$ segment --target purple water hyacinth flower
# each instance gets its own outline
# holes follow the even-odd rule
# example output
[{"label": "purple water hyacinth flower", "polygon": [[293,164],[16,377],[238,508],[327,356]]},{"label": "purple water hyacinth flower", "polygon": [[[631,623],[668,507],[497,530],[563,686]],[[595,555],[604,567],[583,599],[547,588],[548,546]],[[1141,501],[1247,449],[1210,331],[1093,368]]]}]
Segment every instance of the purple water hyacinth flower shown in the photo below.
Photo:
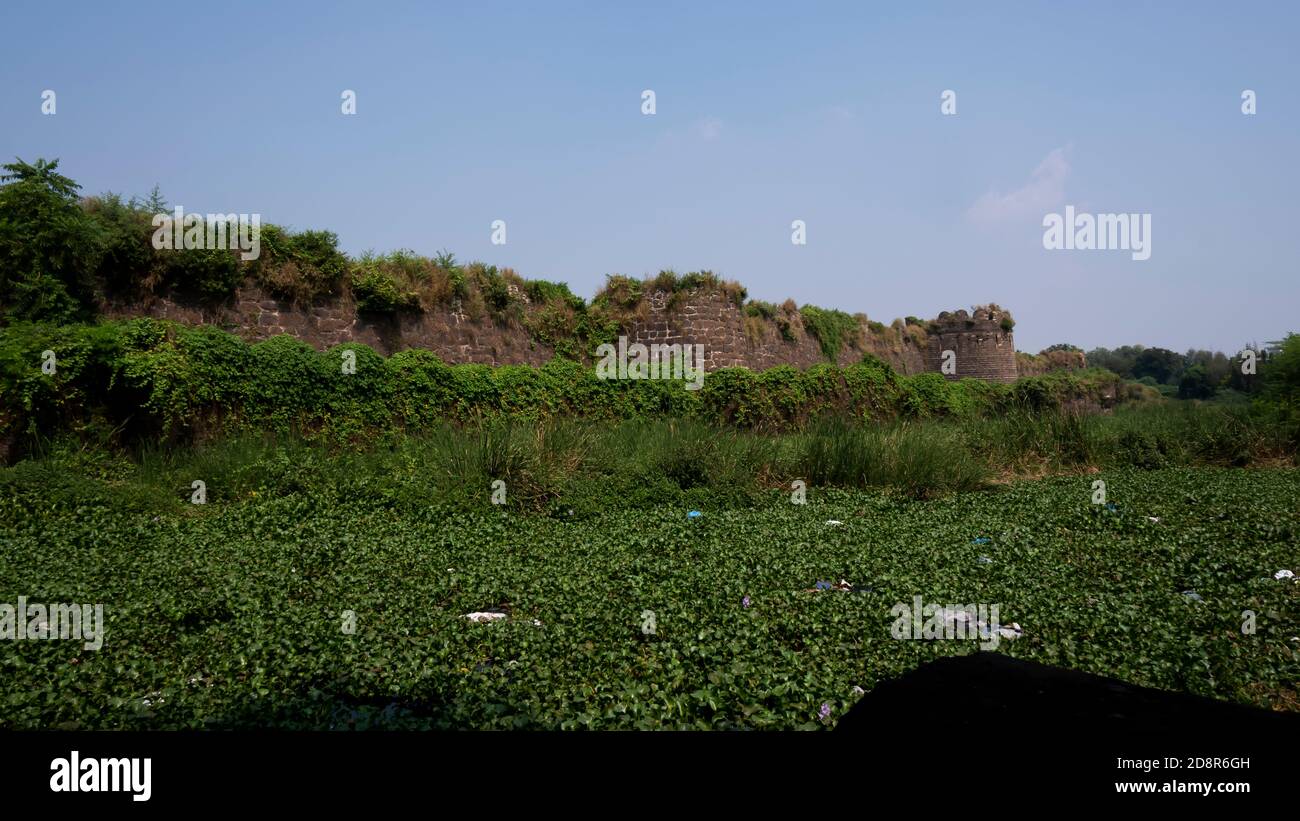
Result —
[{"label": "purple water hyacinth flower", "polygon": [[747,595],[742,598],[742,605],[746,608],[750,607],[751,600]]},{"label": "purple water hyacinth flower", "polygon": [[823,703],[819,711],[819,716],[823,721],[829,718],[831,714],[831,706],[827,703]]}]

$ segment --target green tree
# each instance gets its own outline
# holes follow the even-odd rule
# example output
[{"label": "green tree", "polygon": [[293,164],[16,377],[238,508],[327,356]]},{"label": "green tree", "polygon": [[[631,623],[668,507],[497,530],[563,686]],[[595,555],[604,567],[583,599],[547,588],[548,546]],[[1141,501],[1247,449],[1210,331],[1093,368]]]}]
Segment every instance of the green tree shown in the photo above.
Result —
[{"label": "green tree", "polygon": [[1140,345],[1121,347],[1113,350],[1104,348],[1096,348],[1086,354],[1087,361],[1091,366],[1103,368],[1117,374],[1122,377],[1140,379],[1139,375],[1134,374],[1133,369],[1138,357],[1145,348]]},{"label": "green tree", "polygon": [[1179,381],[1178,397],[1182,399],[1209,399],[1215,395],[1217,387],[1210,377],[1204,365],[1196,364],[1185,370]]},{"label": "green tree", "polygon": [[86,317],[93,309],[95,290],[93,275],[102,251],[101,236],[95,224],[78,203],[79,184],[57,172],[58,160],[37,159],[33,165],[18,159],[2,167],[7,173],[0,175],[0,299],[9,318],[64,322]]},{"label": "green tree", "polygon": [[[1244,346],[1241,352],[1233,356],[1229,362],[1229,370],[1227,382],[1228,387],[1246,394],[1258,395],[1263,387],[1266,368],[1266,358],[1267,351],[1257,343],[1253,342]],[[1247,350],[1253,351],[1255,355],[1255,373],[1243,373],[1242,369],[1245,361],[1245,354]]]},{"label": "green tree", "polygon": [[1267,399],[1278,402],[1300,409],[1300,334],[1291,333],[1275,347],[1268,358],[1267,367],[1262,373],[1264,384],[1263,392]]},{"label": "green tree", "polygon": [[1148,348],[1142,350],[1137,356],[1132,368],[1132,377],[1139,379],[1145,376],[1150,376],[1163,384],[1175,384],[1184,369],[1184,364],[1182,356],[1175,352],[1161,348]]}]

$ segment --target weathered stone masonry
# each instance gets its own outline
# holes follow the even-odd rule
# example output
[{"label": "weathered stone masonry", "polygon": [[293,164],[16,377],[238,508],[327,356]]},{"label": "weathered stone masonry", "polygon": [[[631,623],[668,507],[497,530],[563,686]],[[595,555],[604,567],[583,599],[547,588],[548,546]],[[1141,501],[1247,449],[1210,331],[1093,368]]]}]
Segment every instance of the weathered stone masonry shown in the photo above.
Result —
[{"label": "weathered stone masonry", "polygon": [[[390,318],[361,317],[348,296],[313,306],[296,306],[251,285],[241,288],[230,302],[220,305],[194,305],[163,297],[147,305],[117,305],[105,307],[106,315],[120,317],[147,315],[193,325],[206,324],[222,327],[251,342],[288,333],[321,350],[348,341],[361,342],[386,355],[410,348],[428,349],[449,363],[516,364],[540,365],[551,359],[555,352],[518,325],[499,325],[490,319],[472,320],[454,305]],[[703,290],[678,294],[676,299],[659,290],[648,295],[644,320],[634,321],[628,331],[629,341],[647,344],[703,344],[706,370],[736,366],[760,370],[784,364],[804,368],[826,361],[816,337],[807,330],[798,311],[786,317],[790,339],[783,336],[777,321],[749,318],[724,293]],[[956,352],[957,378],[973,377],[1008,383],[1018,376],[1012,331],[1002,328],[1003,315],[985,312],[973,317],[962,311],[940,314],[925,344],[919,344],[906,334],[894,334],[891,342],[873,333],[864,333],[862,345],[845,345],[838,356],[839,365],[860,361],[865,352],[873,354],[905,374],[940,371],[942,350]]]},{"label": "weathered stone masonry", "polygon": [[930,334],[926,371],[940,371],[944,350],[952,350],[955,354],[956,373],[947,377],[951,379],[974,377],[996,382],[1012,382],[1019,376],[1011,329],[1002,327],[1005,317],[995,311],[979,311],[972,316],[962,309],[952,314],[944,311],[934,322],[939,330]]}]

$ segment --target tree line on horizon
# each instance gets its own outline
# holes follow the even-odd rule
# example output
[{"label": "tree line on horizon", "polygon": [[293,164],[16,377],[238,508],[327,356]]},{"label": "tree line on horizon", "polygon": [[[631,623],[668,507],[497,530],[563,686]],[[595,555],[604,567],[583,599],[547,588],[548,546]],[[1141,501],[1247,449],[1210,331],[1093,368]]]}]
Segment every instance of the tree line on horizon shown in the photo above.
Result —
[{"label": "tree line on horizon", "polygon": [[[1068,344],[1053,345],[1042,352],[1063,351],[1083,353],[1088,366],[1105,369],[1123,378],[1155,388],[1165,395],[1185,399],[1213,399],[1221,393],[1235,393],[1247,396],[1259,396],[1267,384],[1266,373],[1282,353],[1287,340],[1278,340],[1263,344],[1251,343],[1232,355],[1217,351],[1194,349],[1181,353],[1160,347],[1148,347],[1140,344],[1124,345],[1113,349],[1098,347],[1085,352],[1079,347]],[[1254,351],[1254,374],[1244,367],[1247,351]]]}]

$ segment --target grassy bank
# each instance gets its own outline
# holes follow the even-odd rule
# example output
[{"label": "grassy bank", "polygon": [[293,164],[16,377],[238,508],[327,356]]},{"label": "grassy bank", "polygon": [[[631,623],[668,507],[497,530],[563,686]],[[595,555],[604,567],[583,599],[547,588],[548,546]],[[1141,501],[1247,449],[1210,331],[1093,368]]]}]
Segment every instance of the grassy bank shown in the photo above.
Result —
[{"label": "grassy bank", "polygon": [[417,435],[390,433],[362,449],[284,434],[249,434],[224,438],[193,448],[153,445],[130,452],[87,446],[72,438],[41,442],[34,457],[0,473],[0,481],[86,482],[80,492],[133,508],[179,511],[189,506],[193,481],[204,481],[209,504],[221,505],[259,496],[297,496],[321,505],[363,502],[416,511],[434,502],[464,510],[490,510],[493,481],[504,482],[506,509],[559,516],[588,515],[604,509],[614,497],[625,507],[650,507],[666,503],[711,507],[754,505],[768,490],[791,490],[796,479],[811,487],[878,488],[903,497],[923,499],[986,488],[1015,479],[1120,468],[1290,466],[1296,462],[1296,432],[1278,417],[1239,408],[1174,403],[1123,408],[1110,415],[1016,411],[995,418],[907,420],[863,425],[832,417],[785,435],[708,425],[697,420],[548,421],[539,423],[499,420],[468,426],[437,425]]}]

